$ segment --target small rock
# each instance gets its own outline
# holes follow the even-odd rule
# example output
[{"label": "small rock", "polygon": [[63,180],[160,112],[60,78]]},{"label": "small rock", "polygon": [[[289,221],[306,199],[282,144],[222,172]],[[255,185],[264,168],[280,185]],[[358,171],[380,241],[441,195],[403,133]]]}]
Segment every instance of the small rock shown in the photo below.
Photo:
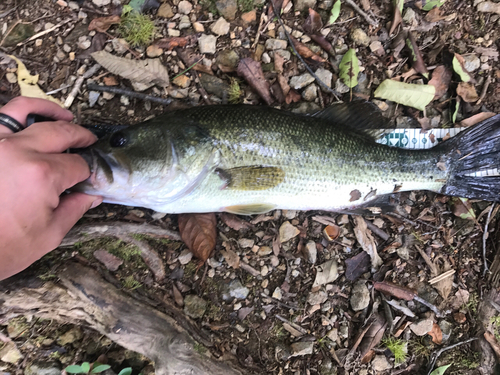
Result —
[{"label": "small rock", "polygon": [[271,58],[267,52],[264,52],[262,55],[262,62],[265,64],[269,64],[271,62]]},{"label": "small rock", "polygon": [[[383,111],[387,111],[389,109],[389,105],[384,101],[379,100],[375,99],[373,99],[372,102],[376,105],[377,105],[380,110]],[[373,223],[378,226],[375,222]],[[382,223],[383,225],[383,220]]]},{"label": "small rock", "polygon": [[473,72],[478,69],[479,69],[481,63],[479,58],[474,54],[463,55],[464,61],[464,65],[465,69],[469,72]]},{"label": "small rock", "polygon": [[36,361],[31,364],[27,366],[25,370],[24,375],[61,375],[61,368],[57,362],[48,362]]},{"label": "small rock", "polygon": [[276,287],[272,295],[272,297],[278,300],[281,300],[282,298],[282,291],[280,287]]},{"label": "small rock", "polygon": [[154,44],[151,45],[146,48],[146,53],[148,57],[153,58],[161,56],[163,53],[163,49]]},{"label": "small rock", "polygon": [[123,54],[126,52],[127,52],[130,47],[129,43],[124,39],[122,38],[113,38],[111,41],[111,43],[115,52],[118,54]]},{"label": "small rock", "polygon": [[180,264],[184,265],[190,262],[193,256],[192,252],[188,249],[184,249],[180,254],[178,258]]},{"label": "small rock", "polygon": [[295,237],[300,233],[299,229],[298,229],[292,225],[289,221],[285,221],[281,226],[279,230],[280,243],[282,243],[286,242]]},{"label": "small rock", "polygon": [[221,16],[230,21],[234,20],[236,15],[237,9],[237,1],[235,0],[219,0],[217,1],[216,2],[216,7],[219,12]]},{"label": "small rock", "polygon": [[169,28],[167,32],[170,37],[179,37],[180,35],[180,30]]},{"label": "small rock", "polygon": [[333,76],[332,72],[328,70],[323,68],[318,68],[315,73],[319,79],[329,87],[331,87]]},{"label": "small rock", "polygon": [[200,33],[204,33],[205,31],[204,25],[199,22],[194,22],[192,25],[195,31],[195,32]]},{"label": "small rock", "polygon": [[352,289],[351,294],[350,302],[351,306],[354,311],[360,311],[364,309],[369,305],[370,301],[370,293],[365,283],[363,282],[357,282]]},{"label": "small rock", "polygon": [[314,84],[310,84],[312,85],[307,86],[305,90],[303,91],[302,95],[303,99],[309,102],[310,102],[314,101],[317,97],[317,86]]},{"label": "small rock", "polygon": [[[120,103],[125,106],[129,106],[130,104],[130,98],[128,96],[124,95],[123,94],[120,98]],[[128,213],[138,216],[135,212],[131,212],[136,210],[132,210]],[[142,214],[143,217],[144,215],[144,213],[143,212],[139,210]],[[141,217],[140,215],[139,217]]]},{"label": "small rock", "polygon": [[337,91],[339,93],[346,93],[350,91],[350,88],[346,85],[339,79],[337,79],[335,83],[335,91]]},{"label": "small rock", "polygon": [[434,324],[433,319],[423,319],[419,321],[410,325],[410,328],[415,335],[419,336],[423,336],[425,335],[432,330]]},{"label": "small rock", "polygon": [[236,68],[238,64],[240,59],[238,54],[237,53],[237,52],[232,49],[225,49],[219,53],[216,59],[216,64],[226,66],[232,68]]},{"label": "small rock", "polygon": [[360,46],[368,47],[370,45],[371,41],[370,37],[360,28],[355,28],[351,33],[351,37],[355,45]]},{"label": "small rock", "polygon": [[89,91],[89,107],[91,107],[92,108],[97,102],[100,96],[100,92],[94,91]]},{"label": "small rock", "polygon": [[445,344],[449,341],[454,328],[454,324],[449,322],[445,320],[441,320],[439,323],[439,326],[442,332],[442,343]]},{"label": "small rock", "polygon": [[226,21],[223,17],[220,17],[211,27],[211,31],[215,34],[221,36],[221,35],[225,35],[229,33],[230,25],[230,23]]},{"label": "small rock", "polygon": [[305,73],[299,76],[295,76],[290,79],[290,86],[295,89],[301,89],[307,86],[316,80],[309,73]]},{"label": "small rock", "polygon": [[216,51],[216,47],[217,37],[213,35],[209,35],[203,34],[199,37],[198,41],[199,45],[200,53],[205,54],[205,53],[210,54],[214,54]]},{"label": "small rock", "polygon": [[55,26],[54,24],[50,22],[46,22],[44,25],[44,30],[47,30]]},{"label": "small rock", "polygon": [[261,246],[257,252],[257,255],[260,256],[265,256],[269,255],[273,253],[273,250],[268,246]]},{"label": "small rock", "polygon": [[256,11],[255,9],[253,10],[242,14],[241,17],[242,20],[244,25],[246,26],[256,21]]},{"label": "small rock", "polygon": [[276,55],[276,53],[282,56],[285,61],[289,60],[291,59],[291,55],[290,51],[286,50],[278,49],[280,50],[275,50],[274,54],[275,53]]},{"label": "small rock", "polygon": [[6,343],[4,347],[0,350],[0,360],[7,363],[15,364],[20,361],[23,357],[23,356],[13,341],[11,341]]},{"label": "small rock", "polygon": [[69,1],[68,4],[69,8],[74,11],[79,11],[80,9],[80,8],[79,4],[75,1]]},{"label": "small rock", "polygon": [[179,2],[178,7],[178,12],[186,15],[190,13],[193,8],[193,6],[189,1],[183,0]]},{"label": "small rock", "polygon": [[62,346],[73,343],[76,341],[80,340],[83,336],[83,334],[80,328],[76,327],[74,327],[65,333],[57,339],[57,342]]},{"label": "small rock", "polygon": [[338,329],[336,328],[332,328],[327,334],[328,337],[334,342],[336,342],[338,338]]},{"label": "small rock", "polygon": [[305,341],[307,342],[298,342],[291,344],[291,351],[292,349],[291,357],[301,356],[305,355],[309,355],[313,354],[313,352],[314,342],[310,341],[309,342]]},{"label": "small rock", "polygon": [[260,273],[261,275],[261,276],[265,277],[269,272],[269,270],[267,266],[265,264],[261,269]]},{"label": "small rock", "polygon": [[273,39],[271,38],[266,40],[265,46],[267,50],[279,50],[286,49],[288,44],[289,43],[285,40],[279,39]]},{"label": "small rock", "polygon": [[106,251],[101,249],[102,250],[96,250],[93,254],[95,258],[99,261],[104,264],[105,267],[109,270],[113,272],[117,271],[119,267],[123,264],[123,260],[110,253]]},{"label": "small rock", "polygon": [[183,15],[180,19],[178,29],[179,27],[179,30],[187,29],[187,28],[191,27],[191,22],[189,16],[185,15]]},{"label": "small rock", "polygon": [[349,337],[349,328],[347,324],[342,324],[339,326],[339,330],[338,333],[341,338],[345,339]]},{"label": "small rock", "polygon": [[296,11],[301,11],[306,10],[310,8],[314,9],[316,4],[316,0],[296,0],[298,1],[294,2]]},{"label": "small rock", "polygon": [[171,18],[175,15],[174,14],[170,5],[166,2],[164,2],[159,8],[157,14],[158,17],[167,18]]},{"label": "small rock", "polygon": [[405,22],[407,24],[412,27],[414,27],[418,25],[418,20],[417,20],[415,11],[411,8],[406,8],[406,10],[404,14],[403,19]]},{"label": "small rock", "polygon": [[6,77],[9,83],[13,84],[17,83],[17,78],[16,74],[9,72],[10,73],[6,73]]},{"label": "small rock", "polygon": [[317,250],[316,245],[314,241],[310,241],[306,244],[305,251],[305,256],[309,263],[311,264],[315,264],[317,259]]},{"label": "small rock", "polygon": [[67,45],[69,44],[64,44],[63,47],[63,51],[67,53],[71,52],[71,46]]},{"label": "small rock", "polygon": [[326,292],[322,290],[320,290],[320,291],[312,293],[309,293],[307,300],[307,302],[311,305],[319,305],[323,303],[327,300],[328,296]]},{"label": "small rock", "polygon": [[207,308],[207,302],[201,298],[195,295],[189,295],[184,298],[184,310],[185,314],[194,319],[202,318]]},{"label": "small rock", "polygon": [[185,75],[184,74],[182,75],[177,77],[172,81],[173,83],[174,84],[182,88],[186,88],[190,86],[191,82],[191,79]]},{"label": "small rock", "polygon": [[38,47],[42,46],[43,42],[43,40],[41,39],[36,39],[35,42],[35,46]]},{"label": "small rock", "polygon": [[92,0],[92,1],[96,6],[100,7],[108,5],[111,3],[111,0]]},{"label": "small rock", "polygon": [[369,46],[370,50],[374,53],[379,56],[383,56],[385,53],[385,51],[381,42],[379,41],[373,41]]},{"label": "small rock", "polygon": [[87,49],[91,46],[91,42],[87,37],[83,36],[84,37],[80,37],[78,43],[78,48],[83,49],[81,50],[85,50]]},{"label": "small rock", "polygon": [[385,355],[376,355],[372,362],[371,362],[373,369],[377,373],[381,373],[391,368],[392,368],[392,366],[388,361]]},{"label": "small rock", "polygon": [[216,95],[217,97],[222,98],[226,95],[230,88],[228,84],[223,80],[219,78],[205,73],[200,73],[200,82],[207,92],[210,94]]},{"label": "small rock", "polygon": [[255,241],[251,239],[247,239],[243,238],[238,240],[238,244],[243,248],[251,248],[254,246],[255,242]]},{"label": "small rock", "polygon": [[485,1],[480,3],[477,5],[477,10],[480,12],[488,12],[500,14],[500,3],[496,3],[489,1]]},{"label": "small rock", "polygon": [[249,289],[243,286],[239,280],[240,279],[235,279],[231,281],[227,287],[227,291],[223,294],[222,298],[226,301],[230,300],[234,298],[239,299],[244,299],[248,296],[249,292]]},{"label": "small rock", "polygon": [[330,283],[334,281],[338,278],[338,269],[337,264],[335,260],[330,260],[316,267],[317,271],[315,280],[312,287],[315,288],[315,287]]}]

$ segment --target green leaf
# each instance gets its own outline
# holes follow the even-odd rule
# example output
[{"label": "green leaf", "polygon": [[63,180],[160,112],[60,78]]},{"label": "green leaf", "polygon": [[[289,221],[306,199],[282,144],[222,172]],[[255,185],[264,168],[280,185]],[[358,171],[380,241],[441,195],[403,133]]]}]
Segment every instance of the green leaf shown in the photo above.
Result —
[{"label": "green leaf", "polygon": [[83,362],[81,365],[81,369],[82,369],[84,373],[88,373],[90,370],[90,363],[88,362]]},{"label": "green leaf", "polygon": [[403,12],[404,0],[394,0],[394,5],[399,8],[400,13],[402,14]]},{"label": "green leaf", "polygon": [[110,368],[112,366],[105,364],[98,364],[96,367],[95,364],[91,372],[91,373],[96,374],[104,371]]},{"label": "green leaf", "polygon": [[132,369],[131,367],[127,367],[127,368],[122,369],[119,373],[118,375],[131,375],[132,373]]},{"label": "green leaf", "polygon": [[339,66],[340,72],[340,77],[344,83],[350,88],[355,87],[358,83],[357,79],[359,72],[359,62],[356,56],[354,49],[349,49],[343,57]]},{"label": "green leaf", "polygon": [[456,123],[456,120],[460,105],[460,100],[457,98],[455,105],[455,109],[452,115],[452,123]]},{"label": "green leaf", "polygon": [[392,80],[386,79],[379,85],[373,96],[393,101],[397,103],[409,106],[423,111],[427,105],[433,100],[435,93],[435,87],[431,85],[426,85],[410,84]]},{"label": "green leaf", "polygon": [[329,19],[328,24],[332,24],[336,21],[340,14],[341,4],[341,0],[337,0],[334,4],[331,11],[331,15]]},{"label": "green leaf", "polygon": [[463,82],[468,82],[472,79],[468,71],[465,69],[464,64],[463,57],[455,53],[455,55],[452,62],[453,68],[453,69],[460,77]]},{"label": "green leaf", "polygon": [[423,10],[428,11],[432,10],[433,8],[442,6],[446,1],[447,0],[432,0],[428,2],[422,7]]},{"label": "green leaf", "polygon": [[439,367],[432,371],[433,372],[429,375],[443,375],[447,368],[451,366],[451,364],[449,364],[444,366]]},{"label": "green leaf", "polygon": [[66,372],[72,374],[78,374],[85,373],[85,372],[80,365],[70,365],[71,366],[67,366],[65,369]]}]

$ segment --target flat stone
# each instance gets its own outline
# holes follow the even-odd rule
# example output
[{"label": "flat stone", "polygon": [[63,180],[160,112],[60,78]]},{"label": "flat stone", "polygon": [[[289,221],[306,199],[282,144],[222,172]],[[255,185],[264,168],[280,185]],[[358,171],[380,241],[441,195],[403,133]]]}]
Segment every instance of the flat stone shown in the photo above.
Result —
[{"label": "flat stone", "polygon": [[336,342],[338,338],[338,329],[336,328],[332,328],[327,334],[328,337],[334,342]]},{"label": "flat stone", "polygon": [[384,355],[376,355],[372,361],[371,363],[373,368],[376,372],[377,373],[381,373],[391,368],[392,368],[392,366]]},{"label": "flat stone", "polygon": [[205,53],[210,54],[214,54],[216,51],[216,47],[217,37],[213,35],[209,35],[203,34],[199,37],[198,41],[199,45],[200,53],[205,54]]},{"label": "flat stone", "polygon": [[161,56],[163,53],[163,49],[154,44],[151,45],[146,48],[146,53],[148,57],[153,58]]},{"label": "flat stone", "polygon": [[207,92],[216,96],[222,99],[225,94],[226,95],[230,88],[226,81],[214,76],[204,73],[200,73],[200,82]]},{"label": "flat stone", "polygon": [[180,19],[178,28],[181,30],[186,29],[191,27],[191,22],[189,16],[185,15],[183,15]]},{"label": "flat stone", "polygon": [[80,328],[76,327],[74,327],[62,335],[57,339],[57,342],[62,346],[73,343],[80,340],[83,336],[83,334]]},{"label": "flat stone", "polygon": [[184,298],[184,312],[193,319],[197,319],[203,317],[207,307],[207,302],[201,298],[196,295],[189,295]]},{"label": "flat stone", "polygon": [[271,50],[279,50],[286,49],[288,44],[289,43],[285,40],[279,39],[275,39],[269,38],[271,39],[267,39],[265,45],[266,49]]},{"label": "flat stone", "polygon": [[315,264],[317,259],[317,250],[316,243],[313,241],[308,241],[305,248],[305,254],[306,258],[310,264]]},{"label": "flat stone", "polygon": [[189,1],[183,0],[179,2],[178,7],[178,12],[186,15],[190,13],[193,8],[193,6]]},{"label": "flat stone", "polygon": [[191,82],[191,79],[185,75],[184,74],[182,75],[177,77],[172,81],[173,83],[174,84],[182,88],[186,88],[190,86]]},{"label": "flat stone", "polygon": [[9,83],[13,84],[17,83],[17,77],[15,73],[8,72],[7,74],[6,72],[6,77]]},{"label": "flat stone", "polygon": [[169,28],[168,31],[168,35],[171,37],[179,37],[180,35],[180,30],[174,29]]},{"label": "flat stone", "polygon": [[272,295],[272,297],[278,300],[281,300],[282,298],[282,291],[280,287],[276,287]]},{"label": "flat stone", "polygon": [[314,354],[313,353],[314,342],[310,341],[306,342],[298,342],[291,344],[291,351],[292,351],[291,355],[292,357],[308,355]]},{"label": "flat stone", "polygon": [[410,325],[410,328],[415,335],[419,336],[423,336],[425,335],[432,330],[434,324],[433,319],[423,319],[417,322]]},{"label": "flat stone", "polygon": [[284,243],[297,236],[300,232],[297,228],[292,225],[288,220],[281,225],[279,232],[280,243]]},{"label": "flat stone", "polygon": [[159,7],[157,14],[158,17],[165,18],[171,18],[175,15],[170,5],[166,2]]},{"label": "flat stone", "polygon": [[216,7],[220,14],[226,19],[230,21],[234,20],[236,15],[237,9],[237,1],[235,0],[218,0],[220,1],[216,1]]},{"label": "flat stone", "polygon": [[27,366],[25,370],[24,375],[61,375],[61,369],[57,362],[48,362],[36,361],[31,364]]},{"label": "flat stone", "polygon": [[205,31],[205,29],[202,23],[198,22],[194,22],[192,25],[194,30],[198,33],[204,33]]},{"label": "flat stone", "polygon": [[314,82],[315,78],[308,73],[305,73],[299,76],[295,76],[290,79],[290,86],[295,89],[301,89],[305,87]]},{"label": "flat stone", "polygon": [[354,311],[360,311],[364,309],[369,305],[370,301],[370,293],[365,283],[366,282],[358,282],[352,287],[350,302],[351,306]]},{"label": "flat stone", "polygon": [[221,35],[225,35],[229,33],[230,25],[230,23],[226,21],[223,17],[220,17],[210,28],[213,33],[220,36]]},{"label": "flat stone", "polygon": [[350,88],[346,85],[339,79],[337,79],[335,83],[335,90],[339,93],[346,93],[350,91]]},{"label": "flat stone", "polygon": [[302,95],[303,99],[309,102],[310,102],[314,101],[317,97],[317,86],[314,84],[310,84],[312,85],[307,86],[305,90],[303,91]]},{"label": "flat stone", "polygon": [[180,254],[178,258],[180,264],[183,265],[188,264],[191,260],[193,256],[192,252],[188,249],[184,249]]},{"label": "flat stone", "polygon": [[105,6],[110,4],[111,2],[111,0],[92,0],[93,4],[99,7]]},{"label": "flat stone", "polygon": [[360,28],[355,28],[351,33],[351,37],[355,45],[360,46],[367,47],[370,45],[371,41],[370,37]]},{"label": "flat stone", "polygon": [[222,300],[228,301],[234,298],[243,300],[247,297],[249,293],[249,289],[242,285],[239,279],[234,279],[227,285],[227,289],[223,294],[222,298],[224,299]]},{"label": "flat stone", "polygon": [[479,68],[481,64],[480,59],[474,54],[463,55],[464,61],[464,65],[465,69],[469,72],[473,72]]},{"label": "flat stone", "polygon": [[7,342],[4,346],[0,351],[0,360],[7,363],[15,364],[20,361],[23,357],[23,356],[17,347],[15,343],[16,342],[10,341],[12,342]]},{"label": "flat stone", "polygon": [[254,8],[254,10],[244,13],[241,16],[241,18],[245,26],[250,24],[256,21],[256,11]]},{"label": "flat stone", "polygon": [[331,88],[332,81],[333,77],[333,75],[331,71],[323,68],[318,68],[315,73],[318,78],[327,86]]},{"label": "flat stone", "polygon": [[322,290],[320,290],[320,291],[312,293],[309,293],[307,300],[307,302],[311,305],[318,305],[323,303],[327,300],[328,296],[326,292]]}]

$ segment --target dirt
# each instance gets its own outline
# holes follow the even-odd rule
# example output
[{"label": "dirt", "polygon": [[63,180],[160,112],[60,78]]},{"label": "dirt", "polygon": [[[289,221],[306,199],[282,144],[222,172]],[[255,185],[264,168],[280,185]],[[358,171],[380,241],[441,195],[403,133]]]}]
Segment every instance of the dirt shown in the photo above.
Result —
[{"label": "dirt", "polygon": [[[363,232],[372,234],[383,265],[374,273],[368,263],[356,263],[363,255],[363,247],[355,232],[358,223],[348,215],[325,212],[275,211],[259,217],[241,217],[249,228],[236,230],[231,220],[217,216],[217,243],[213,256],[200,268],[195,258],[186,263],[186,247],[181,241],[157,240],[142,236],[133,237],[156,252],[165,266],[167,277],[159,282],[134,245],[114,238],[85,241],[69,249],[58,249],[31,267],[38,268],[41,279],[54,281],[55,267],[68,258],[92,264],[134,296],[160,301],[170,299],[183,311],[187,296],[197,295],[209,304],[201,318],[191,318],[214,342],[211,352],[217,358],[231,352],[250,373],[287,374],[425,374],[433,351],[481,335],[487,329],[500,333],[499,311],[480,315],[486,291],[499,287],[483,275],[483,232],[487,224],[489,237],[484,248],[489,265],[495,257],[499,238],[497,209],[487,221],[492,204],[484,201],[461,202],[429,192],[394,193],[393,213],[363,216],[371,225]],[[91,67],[95,63],[78,44],[95,36],[87,24],[94,18],[120,13],[118,2],[100,8],[88,0],[77,3],[4,0],[0,5],[1,51],[20,58],[32,74],[40,74],[38,84],[46,93],[68,83],[69,87],[53,95],[64,102],[82,66]],[[458,120],[484,110],[500,113],[500,66],[498,59],[500,20],[498,14],[478,12],[472,1],[447,1],[440,9],[444,20],[429,24],[417,1],[404,4],[417,14],[413,29],[428,69],[443,64],[451,68],[452,53],[481,55],[477,48],[487,49],[494,56],[481,58],[479,69],[472,74],[479,95],[488,75],[492,80],[480,105],[462,102]],[[153,371],[149,360],[129,352],[90,330],[28,317],[12,319],[1,326],[0,354],[10,337],[25,358],[14,363],[0,362],[0,371],[16,374],[23,373],[37,361],[61,368],[86,361],[107,361],[116,373],[127,366],[144,375]],[[352,92],[364,99],[389,75],[400,76],[411,69],[407,52],[394,53],[395,41],[388,34],[394,6],[389,2],[371,2],[369,13],[379,21],[379,27],[370,27],[365,19],[343,2],[340,16],[325,39],[339,49],[353,47],[352,30],[362,28],[373,41],[381,41],[384,50],[379,56],[366,47],[356,48],[365,82]],[[210,92],[205,100],[199,74],[191,70],[184,74],[191,79],[186,99],[177,99],[168,107],[118,95],[90,107],[87,79],[71,107],[79,124],[134,124],[174,108],[229,101],[227,96],[218,97]],[[242,3],[235,19],[229,23],[232,34],[218,37],[217,52],[208,58],[217,59],[225,49],[233,49],[242,59],[256,52],[250,47],[258,34],[260,14],[269,10],[268,6]],[[121,221],[146,222],[178,231],[176,215],[157,216],[150,210],[104,204],[86,214],[81,223]],[[460,345],[441,354],[434,367],[451,364],[446,374],[482,374],[490,368],[484,366],[488,353],[476,343]],[[413,289],[423,299],[437,307],[446,316],[437,318],[425,305],[381,294],[372,287],[377,280]],[[6,47],[5,40],[15,22],[33,26],[31,33],[43,31],[46,24],[66,23],[34,41]],[[263,100],[233,69],[225,71],[213,64],[212,71],[228,87],[237,79],[241,90],[236,101],[262,105]],[[441,117],[440,126],[450,126],[458,77],[454,75],[447,94],[428,107],[427,117]],[[372,340],[373,348],[361,361],[359,351],[348,352],[355,346],[370,346],[370,339],[364,330],[376,315],[389,324],[382,341]],[[0,99],[4,102],[20,93],[17,83],[8,82],[16,72],[15,64],[0,64]],[[273,96],[273,104],[289,110],[304,106],[317,109],[336,101],[331,93],[318,91],[317,98],[309,102],[299,95],[298,102],[287,104]],[[396,122],[417,124],[423,113],[390,102],[385,115]],[[193,3],[190,19],[202,23],[208,35],[215,3]],[[189,66],[174,49],[159,57],[169,70],[170,80]],[[318,271],[329,260],[336,260],[340,277],[324,285],[313,286]],[[94,257],[95,250],[104,250],[124,261],[117,271],[110,271]],[[331,62],[322,65],[334,73],[332,87],[338,78],[337,67],[344,52],[332,58],[311,41],[306,45]],[[302,31],[307,11],[283,13],[283,21],[294,31]],[[354,312],[352,290],[356,284],[368,289],[368,306]],[[181,17],[160,18],[155,8],[147,14],[157,24],[159,37],[167,37],[168,22],[178,22]],[[427,319],[435,323],[431,332],[444,335],[441,341],[425,332],[418,337],[409,325]],[[223,298],[231,281],[239,280],[249,293],[241,299]],[[287,78],[304,73],[304,65],[292,53],[284,68]],[[114,77],[120,87],[133,91],[130,82],[101,69],[91,79],[102,85],[104,77]],[[297,235],[279,246],[280,229],[286,221],[299,230]],[[273,84],[278,78],[273,65],[261,59],[266,79]],[[241,8],[257,10],[256,20],[248,25],[243,24]],[[416,314],[412,318],[385,303],[392,298]],[[274,34],[278,37],[279,22],[273,21],[274,28],[258,35],[262,44]],[[326,22],[331,4],[322,1],[314,7]],[[234,254],[254,271],[232,264],[222,252]],[[325,237],[326,218],[339,232],[338,238]],[[430,285],[429,280],[449,270],[455,271],[444,282]],[[167,98],[166,90],[156,87],[144,93]],[[312,343],[312,353],[299,354],[296,347]],[[351,260],[360,270],[354,279],[349,279]],[[402,363],[395,363],[395,344],[404,354]],[[318,255],[313,263],[307,245],[311,240]],[[119,35],[118,27],[112,26],[103,40]],[[65,333],[79,331],[70,342],[61,341]],[[191,27],[180,31],[181,36],[196,34]],[[309,303],[322,292],[327,297],[314,304]],[[170,3],[175,15],[180,2]],[[83,12],[88,16],[83,21],[77,16]],[[145,46],[134,51],[145,53]],[[424,79],[415,72],[416,81]],[[317,62],[307,60],[316,69]]]}]

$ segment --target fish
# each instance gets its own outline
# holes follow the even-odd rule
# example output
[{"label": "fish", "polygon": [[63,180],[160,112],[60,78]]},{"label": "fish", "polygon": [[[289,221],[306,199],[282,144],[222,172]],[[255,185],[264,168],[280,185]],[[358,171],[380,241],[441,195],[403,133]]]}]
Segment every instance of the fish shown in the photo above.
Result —
[{"label": "fish", "polygon": [[378,129],[388,127],[388,122],[373,104],[352,102],[333,105],[312,115],[300,115],[266,106],[234,105],[200,106],[166,113],[143,123],[122,128],[104,136],[93,145],[79,152],[89,164],[92,176],[76,186],[74,190],[103,197],[104,202],[146,208],[165,213],[199,213],[224,211],[243,215],[260,214],[274,209],[342,211],[369,205],[395,192],[426,190],[446,195],[497,201],[500,197],[500,114],[492,117],[427,150],[407,150],[376,143]]}]

